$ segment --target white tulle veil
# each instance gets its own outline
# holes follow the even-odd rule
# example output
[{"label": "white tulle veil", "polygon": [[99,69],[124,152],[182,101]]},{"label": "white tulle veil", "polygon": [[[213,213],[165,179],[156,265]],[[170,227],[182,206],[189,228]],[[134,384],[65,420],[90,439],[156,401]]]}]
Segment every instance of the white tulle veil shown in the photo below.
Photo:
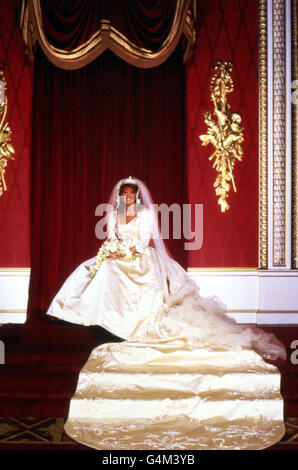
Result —
[{"label": "white tulle veil", "polygon": [[120,189],[125,185],[132,185],[137,188],[136,201],[136,212],[140,211],[144,208],[149,210],[152,227],[152,241],[159,258],[160,271],[164,293],[166,298],[173,294],[183,285],[184,279],[183,272],[177,272],[177,264],[164,242],[159,225],[157,207],[147,186],[144,182],[137,178],[129,176],[128,178],[125,178],[118,181],[113,188],[108,203],[107,216],[107,220],[109,220],[109,213],[112,211],[117,211],[119,204]]},{"label": "white tulle veil", "polygon": [[119,207],[119,203],[120,189],[125,185],[132,185],[137,188],[136,201],[136,212],[140,211],[144,207],[150,211],[151,218],[152,224],[152,239],[154,243],[156,249],[159,255],[171,257],[170,253],[167,249],[163,240],[160,230],[159,231],[158,217],[157,213],[155,209],[156,207],[150,192],[146,184],[142,181],[137,178],[129,176],[130,177],[119,180],[113,188],[108,202],[107,216],[109,221],[109,211],[117,211]]}]

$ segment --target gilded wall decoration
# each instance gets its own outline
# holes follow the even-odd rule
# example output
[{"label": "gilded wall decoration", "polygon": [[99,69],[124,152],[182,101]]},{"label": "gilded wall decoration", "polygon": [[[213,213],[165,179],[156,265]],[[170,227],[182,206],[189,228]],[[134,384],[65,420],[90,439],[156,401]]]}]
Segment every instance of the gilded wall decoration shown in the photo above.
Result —
[{"label": "gilded wall decoration", "polygon": [[13,159],[14,149],[10,143],[11,139],[11,131],[9,126],[6,121],[7,109],[6,83],[3,70],[0,70],[0,197],[7,188],[5,178],[5,167],[6,169],[8,159]]},{"label": "gilded wall decoration", "polygon": [[213,66],[215,73],[211,80],[210,88],[211,96],[211,100],[214,106],[214,111],[208,111],[204,113],[204,120],[208,127],[207,134],[200,136],[203,147],[211,143],[215,148],[215,150],[208,160],[214,160],[213,165],[217,172],[217,176],[214,185],[216,194],[219,198],[218,203],[221,207],[222,212],[229,210],[229,205],[227,201],[231,184],[235,193],[237,190],[233,171],[236,160],[241,161],[243,154],[242,144],[243,140],[243,127],[240,125],[241,121],[241,117],[238,113],[232,112],[226,96],[234,90],[234,86],[231,74],[233,65],[229,62],[217,61]]}]

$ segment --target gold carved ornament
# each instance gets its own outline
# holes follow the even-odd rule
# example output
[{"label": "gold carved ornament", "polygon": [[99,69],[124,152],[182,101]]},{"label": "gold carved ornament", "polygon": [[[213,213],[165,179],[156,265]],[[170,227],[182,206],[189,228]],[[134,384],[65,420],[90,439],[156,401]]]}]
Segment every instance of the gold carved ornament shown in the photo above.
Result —
[{"label": "gold carved ornament", "polygon": [[232,113],[229,105],[227,101],[227,94],[234,90],[234,86],[231,75],[233,65],[229,62],[217,61],[213,66],[215,73],[211,80],[210,88],[211,94],[211,99],[214,105],[214,111],[208,111],[204,113],[204,120],[208,127],[207,134],[200,136],[203,147],[211,143],[215,147],[215,151],[209,158],[209,160],[214,159],[213,166],[218,173],[214,185],[216,194],[219,198],[218,203],[221,207],[221,211],[224,212],[229,209],[229,205],[227,201],[231,181],[234,191],[236,192],[236,186],[233,171],[236,160],[242,161],[243,150],[241,145],[243,141],[243,127],[240,126],[241,120],[241,116],[237,113]]},{"label": "gold carved ornament", "polygon": [[5,122],[7,111],[7,98],[5,94],[6,89],[6,83],[3,71],[0,69],[0,197],[7,189],[5,179],[5,169],[7,165],[7,159],[13,159],[14,149],[10,143],[11,137],[11,131],[9,127],[7,122]]}]

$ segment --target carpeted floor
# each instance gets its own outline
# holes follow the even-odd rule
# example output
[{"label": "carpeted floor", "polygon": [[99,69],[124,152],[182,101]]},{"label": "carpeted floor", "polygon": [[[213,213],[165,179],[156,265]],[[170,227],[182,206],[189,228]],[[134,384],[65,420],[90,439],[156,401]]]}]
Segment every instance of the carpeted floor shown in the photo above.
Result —
[{"label": "carpeted floor", "polygon": [[[86,450],[90,448],[77,443],[68,437],[64,430],[65,418],[37,418],[29,417],[27,418],[0,418],[0,450],[20,449],[59,450]],[[298,418],[287,418],[285,422],[286,426],[286,433],[280,442],[269,449],[274,450],[298,450]]]}]

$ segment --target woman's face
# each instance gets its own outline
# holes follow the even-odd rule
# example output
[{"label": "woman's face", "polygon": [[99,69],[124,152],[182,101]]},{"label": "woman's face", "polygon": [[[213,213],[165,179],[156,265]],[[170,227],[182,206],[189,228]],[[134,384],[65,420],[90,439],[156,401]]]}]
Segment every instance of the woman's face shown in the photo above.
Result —
[{"label": "woman's face", "polygon": [[127,206],[131,206],[129,205],[135,204],[136,200],[136,192],[134,188],[130,186],[124,186],[121,191],[120,196],[122,196],[124,198],[126,205]]}]

